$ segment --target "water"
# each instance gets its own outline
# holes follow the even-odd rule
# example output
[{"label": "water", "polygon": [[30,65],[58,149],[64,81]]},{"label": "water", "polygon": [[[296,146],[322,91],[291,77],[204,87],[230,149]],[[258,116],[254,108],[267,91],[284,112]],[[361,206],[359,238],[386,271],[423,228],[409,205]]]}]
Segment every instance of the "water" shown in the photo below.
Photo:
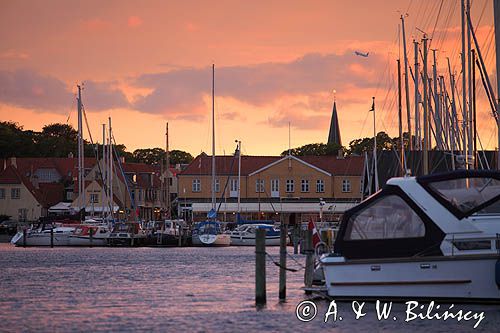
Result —
[{"label": "water", "polygon": [[[167,332],[182,331],[205,332],[288,332],[328,330],[334,332],[373,331],[462,332],[471,331],[475,321],[468,322],[416,320],[404,323],[405,304],[396,304],[391,315],[397,316],[398,320],[377,321],[372,302],[366,305],[367,315],[359,320],[355,319],[351,309],[351,303],[338,303],[339,315],[344,317],[342,321],[323,323],[322,318],[326,312],[329,302],[315,299],[318,309],[318,316],[310,322],[300,322],[295,315],[296,304],[307,298],[300,289],[303,282],[303,271],[287,273],[288,301],[284,304],[278,304],[278,268],[268,260],[267,291],[268,303],[266,308],[258,311],[254,306],[254,249],[241,247],[211,248],[15,248],[8,244],[0,244],[0,332],[63,332],[136,331]],[[459,308],[485,313],[485,318],[475,330],[489,332],[498,331],[500,320],[500,306],[484,305],[455,305]],[[277,259],[279,248],[268,248],[268,252]],[[293,256],[303,263],[303,256]],[[290,266],[299,267],[290,261]]]}]

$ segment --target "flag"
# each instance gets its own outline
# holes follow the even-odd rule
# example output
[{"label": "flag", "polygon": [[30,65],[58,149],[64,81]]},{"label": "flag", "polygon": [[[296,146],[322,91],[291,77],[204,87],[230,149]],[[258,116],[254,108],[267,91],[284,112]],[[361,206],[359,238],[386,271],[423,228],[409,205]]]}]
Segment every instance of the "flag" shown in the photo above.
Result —
[{"label": "flag", "polygon": [[371,109],[368,111],[375,111],[375,97],[372,97],[373,100],[372,103]]},{"label": "flag", "polygon": [[321,242],[321,239],[317,230],[314,222],[311,218],[308,224],[308,230],[312,230],[312,234],[313,248],[315,248],[317,244]]}]

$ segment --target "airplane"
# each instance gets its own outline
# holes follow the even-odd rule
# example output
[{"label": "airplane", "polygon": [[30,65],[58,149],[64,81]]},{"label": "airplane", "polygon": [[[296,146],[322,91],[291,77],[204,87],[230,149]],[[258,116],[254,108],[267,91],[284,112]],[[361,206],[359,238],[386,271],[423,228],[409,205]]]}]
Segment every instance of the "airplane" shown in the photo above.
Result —
[{"label": "airplane", "polygon": [[366,57],[368,57],[369,53],[369,52],[364,53],[357,51],[354,52],[354,53],[359,56]]}]

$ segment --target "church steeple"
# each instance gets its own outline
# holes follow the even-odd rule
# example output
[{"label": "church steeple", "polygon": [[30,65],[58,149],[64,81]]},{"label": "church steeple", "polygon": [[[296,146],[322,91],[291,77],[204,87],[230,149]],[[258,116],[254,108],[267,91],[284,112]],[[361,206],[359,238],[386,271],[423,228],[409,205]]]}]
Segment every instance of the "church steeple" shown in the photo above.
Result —
[{"label": "church steeple", "polygon": [[335,98],[334,101],[331,120],[328,139],[328,144],[337,144],[341,146],[342,145],[339,126],[338,118],[337,114],[336,103]]}]

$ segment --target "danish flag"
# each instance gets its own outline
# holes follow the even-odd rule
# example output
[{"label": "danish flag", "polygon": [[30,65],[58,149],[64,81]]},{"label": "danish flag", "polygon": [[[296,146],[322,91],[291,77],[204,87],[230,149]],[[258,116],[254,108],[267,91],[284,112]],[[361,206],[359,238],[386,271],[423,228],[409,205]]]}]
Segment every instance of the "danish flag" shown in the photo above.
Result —
[{"label": "danish flag", "polygon": [[308,230],[312,230],[312,234],[313,248],[315,248],[317,244],[321,242],[321,239],[319,234],[317,230],[314,222],[311,218],[308,224]]}]

